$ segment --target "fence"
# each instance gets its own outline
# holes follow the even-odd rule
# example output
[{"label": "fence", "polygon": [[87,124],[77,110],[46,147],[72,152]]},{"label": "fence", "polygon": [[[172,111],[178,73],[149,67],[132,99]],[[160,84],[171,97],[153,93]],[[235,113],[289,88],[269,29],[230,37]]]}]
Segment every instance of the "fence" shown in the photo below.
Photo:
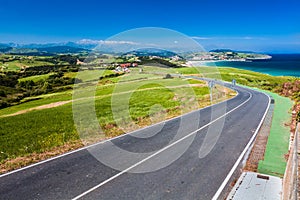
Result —
[{"label": "fence", "polygon": [[286,170],[283,179],[283,189],[282,200],[297,200],[299,195],[298,192],[298,186],[299,182],[298,177],[298,162],[299,156],[298,158],[298,153],[300,153],[299,142],[299,133],[300,123],[298,123],[296,129],[293,142],[291,143],[290,150],[290,155],[287,164]]}]

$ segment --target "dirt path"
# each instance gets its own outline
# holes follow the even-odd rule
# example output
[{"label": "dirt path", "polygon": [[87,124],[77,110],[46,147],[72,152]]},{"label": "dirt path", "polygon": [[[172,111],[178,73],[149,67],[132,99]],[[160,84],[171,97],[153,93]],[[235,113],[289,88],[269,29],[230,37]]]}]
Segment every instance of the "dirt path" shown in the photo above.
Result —
[{"label": "dirt path", "polygon": [[64,105],[65,104],[72,102],[72,100],[67,100],[69,101],[64,101],[56,102],[48,104],[35,107],[19,111],[15,113],[10,114],[1,116],[1,117],[5,117],[14,116],[22,114],[35,110],[40,110],[45,109],[52,108]]}]

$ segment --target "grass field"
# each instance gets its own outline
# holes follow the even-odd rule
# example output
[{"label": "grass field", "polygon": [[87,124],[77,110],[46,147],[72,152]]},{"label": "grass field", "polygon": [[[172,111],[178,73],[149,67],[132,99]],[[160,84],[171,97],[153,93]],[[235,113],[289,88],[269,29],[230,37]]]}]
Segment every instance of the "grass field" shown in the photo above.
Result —
[{"label": "grass field", "polygon": [[41,61],[33,61],[29,60],[25,59],[27,60],[20,60],[22,61],[16,60],[18,61],[13,61],[2,63],[0,63],[0,69],[1,69],[5,71],[17,71],[21,69],[23,67],[41,66],[46,65],[53,65],[53,63]]},{"label": "grass field", "polygon": [[[53,63],[48,60],[51,56],[33,56],[17,55],[13,55],[1,54],[0,57],[0,71],[18,71],[23,68],[25,67],[42,66],[50,66],[54,65]],[[55,64],[62,65],[68,64],[68,62],[63,61],[59,61]]]},{"label": "grass field", "polygon": [[25,102],[18,105],[13,106],[2,109],[0,109],[0,117],[6,115],[12,114],[22,110],[24,110],[47,104],[53,103],[56,102],[71,100],[72,98],[72,91],[65,91],[65,92],[50,94],[42,95],[34,97],[29,97],[24,99],[23,102]]},{"label": "grass field", "polygon": [[34,82],[43,81],[41,80],[46,80],[46,79],[50,77],[48,76],[55,74],[53,73],[48,73],[50,74],[46,74],[33,76],[22,78],[17,81],[21,82],[24,81],[28,81],[32,80]]},{"label": "grass field", "polygon": [[[98,82],[95,93],[95,100],[96,116],[106,138],[118,135],[125,131],[118,126],[122,119],[112,113],[112,101],[114,106],[121,105],[116,107],[123,110],[124,100],[128,99],[129,105],[129,114],[128,118],[138,127],[142,127],[154,123],[153,118],[154,111],[162,111],[163,113],[161,120],[173,117],[210,104],[208,88],[203,81],[193,80],[187,80],[178,78],[164,79],[164,75],[158,72],[162,68],[144,66],[145,73],[140,74],[138,69],[133,69],[131,73],[118,77],[104,79]],[[72,90],[58,93],[41,95],[24,99],[24,103],[0,110],[0,161],[1,171],[17,168],[47,157],[55,155],[53,151],[60,147],[70,151],[69,145],[77,148],[82,145],[79,135],[75,128],[71,103],[39,110],[32,110],[13,116],[5,116],[11,114],[51,103],[72,100]],[[219,99],[220,100],[231,97],[234,93],[228,90],[227,95]],[[74,100],[83,104],[89,102],[88,98]],[[81,76],[88,79],[92,72],[88,72]],[[76,73],[69,73],[64,76],[75,77]],[[217,88],[215,92],[223,92],[223,88]],[[36,77],[30,77],[32,81],[42,77],[38,76]],[[105,75],[111,73],[110,71],[104,71]],[[83,84],[81,89],[84,91],[86,86]],[[172,71],[163,69],[163,73]],[[155,73],[150,73],[154,69]],[[127,130],[132,130],[130,126]],[[53,152],[48,155],[47,152]],[[32,155],[38,155],[36,158]],[[63,151],[56,151],[60,153]]]}]

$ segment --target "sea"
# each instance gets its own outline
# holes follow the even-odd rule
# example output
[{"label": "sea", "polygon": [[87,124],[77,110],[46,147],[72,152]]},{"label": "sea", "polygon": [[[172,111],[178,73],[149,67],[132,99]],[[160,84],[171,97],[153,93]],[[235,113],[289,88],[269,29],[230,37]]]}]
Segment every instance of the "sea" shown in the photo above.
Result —
[{"label": "sea", "polygon": [[226,67],[230,67],[248,70],[254,71],[275,76],[289,76],[300,77],[300,54],[271,54],[272,58],[270,59],[265,60],[245,61],[227,61],[207,62],[203,63],[204,65],[209,66]]}]

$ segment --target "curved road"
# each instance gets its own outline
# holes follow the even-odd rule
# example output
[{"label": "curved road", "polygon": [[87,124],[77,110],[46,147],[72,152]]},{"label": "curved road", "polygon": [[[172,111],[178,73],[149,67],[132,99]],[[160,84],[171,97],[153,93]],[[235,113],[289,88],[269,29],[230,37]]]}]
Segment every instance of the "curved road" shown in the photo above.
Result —
[{"label": "curved road", "polygon": [[[234,87],[238,92],[237,96],[229,100],[185,115],[180,118],[176,118],[157,125],[145,128],[133,133],[139,137],[134,137],[129,134],[92,146],[89,150],[85,148],[35,165],[0,176],[0,199],[111,199],[208,199],[217,198],[220,191],[230,176],[230,172],[235,165],[239,163],[238,159],[242,158],[241,154],[245,153],[245,149],[260,124],[269,104],[269,97],[262,93],[236,86]],[[141,154],[141,158],[122,160],[117,164],[123,168],[119,170],[113,169],[99,162],[89,151],[98,152],[108,161],[114,158],[118,158],[118,152],[112,146],[113,144],[128,151]],[[218,129],[222,127],[220,136],[209,153],[199,159],[199,150],[207,136],[208,130],[212,130],[211,135],[219,136],[213,131]],[[152,172],[138,173],[129,173],[133,171],[145,171],[163,164],[177,153],[187,147],[181,156],[173,162],[165,167]],[[150,137],[145,136],[157,128],[162,128],[158,133]],[[209,149],[209,142],[207,148],[204,144],[204,150]],[[185,122],[183,126],[179,126],[180,122]],[[157,152],[150,155],[146,152]],[[176,136],[180,128],[181,134]],[[226,106],[225,113],[221,111]],[[196,120],[200,117],[200,121]]]}]

